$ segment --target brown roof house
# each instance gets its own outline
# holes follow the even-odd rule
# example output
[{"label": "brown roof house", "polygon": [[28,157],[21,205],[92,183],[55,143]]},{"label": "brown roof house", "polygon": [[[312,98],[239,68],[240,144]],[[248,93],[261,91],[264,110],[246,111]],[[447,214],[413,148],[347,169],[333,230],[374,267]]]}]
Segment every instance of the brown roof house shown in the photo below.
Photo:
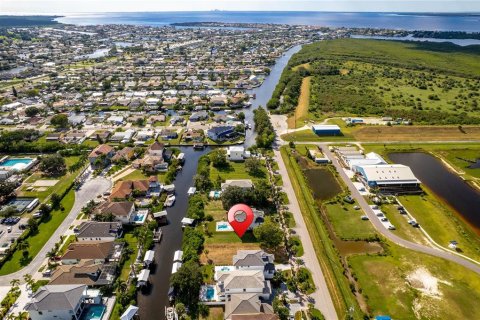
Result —
[{"label": "brown roof house", "polygon": [[114,187],[110,196],[110,200],[127,199],[131,197],[142,196],[149,196],[151,192],[159,192],[160,184],[156,176],[152,176],[147,180],[138,180],[130,181],[132,180],[121,181],[117,182]]},{"label": "brown roof house", "polygon": [[82,223],[80,226],[74,229],[76,236],[77,242],[102,241],[113,241],[118,238],[123,234],[123,230],[121,222],[107,222],[91,221],[87,221]]},{"label": "brown roof house", "polygon": [[70,244],[67,250],[61,258],[61,262],[65,265],[70,264],[78,264],[82,260],[92,260],[96,263],[101,263],[118,261],[121,256],[121,252],[123,247],[122,243],[111,241],[92,241],[90,242],[77,242]]},{"label": "brown roof house", "polygon": [[81,284],[91,286],[95,286],[106,285],[112,283],[115,277],[114,273],[115,271],[115,265],[111,266],[105,267],[103,263],[97,263],[93,260],[81,260],[79,264],[59,265],[52,275],[49,285]]},{"label": "brown roof house", "polygon": [[132,223],[135,215],[135,207],[134,203],[126,201],[120,202],[104,202],[95,210],[95,214],[104,215],[104,216],[108,215],[112,215],[115,221],[119,221],[123,224],[128,224]]},{"label": "brown roof house", "polygon": [[100,145],[99,145],[90,153],[88,158],[90,163],[91,167],[95,169],[104,167],[110,163],[111,159],[114,155],[115,154],[115,150],[110,146],[106,144],[102,144]]},{"label": "brown roof house", "polygon": [[114,156],[111,158],[112,162],[120,162],[124,161],[128,162],[129,161],[134,157],[135,153],[133,148],[129,147],[126,147],[116,152]]}]

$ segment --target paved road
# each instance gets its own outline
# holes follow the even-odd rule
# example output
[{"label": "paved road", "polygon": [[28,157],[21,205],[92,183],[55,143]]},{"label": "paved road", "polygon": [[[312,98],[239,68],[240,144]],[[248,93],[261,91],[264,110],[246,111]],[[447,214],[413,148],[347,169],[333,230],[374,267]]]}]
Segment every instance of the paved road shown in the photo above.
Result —
[{"label": "paved road", "polygon": [[338,317],[331,297],[327,285],[326,281],[316,255],[313,244],[307,229],[293,188],[285,165],[279,151],[275,150],[274,152],[276,160],[279,166],[279,172],[283,180],[283,189],[286,193],[290,203],[288,206],[288,211],[292,212],[296,223],[295,232],[301,239],[304,250],[304,254],[302,257],[306,267],[311,271],[313,280],[317,287],[317,290],[311,295],[315,300],[315,307],[321,311],[327,320],[336,320]]},{"label": "paved road", "polygon": [[319,143],[325,155],[331,160],[333,165],[335,166],[341,177],[350,190],[352,197],[354,197],[360,206],[365,212],[376,229],[384,236],[391,241],[399,245],[408,249],[427,254],[446,259],[453,262],[461,265],[479,274],[480,274],[480,265],[474,263],[461,257],[440,249],[429,247],[408,241],[398,236],[393,232],[385,228],[381,221],[377,218],[372,209],[364,198],[355,187],[345,172],[337,159],[329,149],[328,145],[325,143]]},{"label": "paved road", "polygon": [[111,188],[111,182],[107,179],[99,177],[92,179],[88,179],[81,188],[81,189],[75,192],[75,203],[68,215],[40,251],[34,258],[29,265],[18,271],[8,275],[0,276],[0,286],[9,285],[12,279],[18,279],[23,282],[23,276],[26,274],[34,274],[40,267],[45,260],[46,254],[54,247],[55,243],[60,240],[60,236],[65,233],[76,218],[85,204]]}]

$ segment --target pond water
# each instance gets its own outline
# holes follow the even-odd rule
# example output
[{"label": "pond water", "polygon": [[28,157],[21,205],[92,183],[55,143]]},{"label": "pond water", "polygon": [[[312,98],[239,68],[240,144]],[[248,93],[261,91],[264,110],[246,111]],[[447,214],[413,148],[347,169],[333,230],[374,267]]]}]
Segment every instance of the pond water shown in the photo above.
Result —
[{"label": "pond water", "polygon": [[456,174],[443,165],[443,163],[431,154],[419,152],[409,152],[407,153],[391,153],[387,156],[394,162],[410,166],[413,172],[422,183],[434,192],[437,196],[441,198],[459,214],[462,219],[472,226],[476,233],[480,235],[480,191],[476,190],[463,180]]},{"label": "pond water", "polygon": [[342,190],[331,171],[325,168],[313,168],[309,169],[305,169],[304,172],[305,175],[316,200],[326,200],[330,199],[335,196],[342,191]]}]

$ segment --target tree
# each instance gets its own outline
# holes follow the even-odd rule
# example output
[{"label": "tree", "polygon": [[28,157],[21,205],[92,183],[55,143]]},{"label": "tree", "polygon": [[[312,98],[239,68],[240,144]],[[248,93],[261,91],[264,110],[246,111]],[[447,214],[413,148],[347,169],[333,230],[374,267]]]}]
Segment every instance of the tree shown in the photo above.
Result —
[{"label": "tree", "polygon": [[237,116],[239,117],[237,118],[241,121],[244,121],[245,119],[245,113],[243,112],[239,112]]},{"label": "tree", "polygon": [[62,199],[58,194],[54,193],[53,195],[52,193],[50,200],[52,204],[52,208],[56,209],[60,208],[60,204]]},{"label": "tree", "polygon": [[199,298],[199,293],[201,286],[203,282],[203,275],[199,263],[195,261],[191,260],[184,263],[179,269],[172,277],[171,283],[175,290],[178,301],[184,304],[188,309],[190,314],[196,314]]},{"label": "tree", "polygon": [[269,218],[267,217],[264,222],[264,223],[254,228],[253,232],[255,236],[261,243],[261,245],[268,249],[275,250],[282,244],[283,240],[283,233],[282,229]]},{"label": "tree", "polygon": [[217,149],[213,151],[209,154],[210,160],[213,166],[217,168],[223,168],[227,166],[228,164],[226,157],[226,150],[222,149]]},{"label": "tree", "polygon": [[33,117],[37,115],[40,111],[37,107],[28,107],[27,109],[26,107],[25,114],[29,117]]},{"label": "tree", "polygon": [[67,115],[63,114],[59,114],[55,115],[51,118],[50,123],[58,129],[65,129],[69,127],[69,124]]},{"label": "tree", "polygon": [[198,310],[201,317],[205,319],[208,318],[209,314],[209,307],[206,305],[202,303],[198,305]]},{"label": "tree", "polygon": [[18,97],[18,93],[15,87],[13,85],[12,88],[12,92],[13,96]]},{"label": "tree", "polygon": [[2,181],[0,183],[0,199],[3,198],[10,196],[16,188],[16,184],[14,182]]},{"label": "tree", "polygon": [[65,160],[61,155],[57,154],[53,154],[53,155],[46,156],[42,158],[39,168],[45,175],[50,176],[61,176],[65,174],[66,172],[66,165]]},{"label": "tree", "polygon": [[249,158],[245,160],[245,168],[248,173],[253,176],[257,176],[258,175],[262,172],[261,169],[262,165],[260,160],[256,158]]},{"label": "tree", "polygon": [[6,218],[14,216],[17,212],[16,208],[12,206],[7,206],[0,211],[0,216],[2,216]]},{"label": "tree", "polygon": [[20,284],[20,280],[15,278],[16,279],[12,279],[10,282],[10,285],[15,288],[18,288]]},{"label": "tree", "polygon": [[31,234],[35,234],[38,230],[38,223],[36,219],[32,217],[30,217],[27,223],[28,227],[30,230]]}]

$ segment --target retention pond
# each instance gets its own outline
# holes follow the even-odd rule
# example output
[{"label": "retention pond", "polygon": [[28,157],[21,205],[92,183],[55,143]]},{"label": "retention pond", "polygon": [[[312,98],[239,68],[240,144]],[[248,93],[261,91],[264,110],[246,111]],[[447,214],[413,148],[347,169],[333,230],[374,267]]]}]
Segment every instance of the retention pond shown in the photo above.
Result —
[{"label": "retention pond", "polygon": [[408,152],[406,153],[391,153],[387,156],[394,162],[410,166],[413,172],[421,182],[443,200],[459,214],[461,218],[465,221],[480,235],[480,192],[471,186],[456,174],[450,170],[438,159],[431,154],[420,152]]}]

